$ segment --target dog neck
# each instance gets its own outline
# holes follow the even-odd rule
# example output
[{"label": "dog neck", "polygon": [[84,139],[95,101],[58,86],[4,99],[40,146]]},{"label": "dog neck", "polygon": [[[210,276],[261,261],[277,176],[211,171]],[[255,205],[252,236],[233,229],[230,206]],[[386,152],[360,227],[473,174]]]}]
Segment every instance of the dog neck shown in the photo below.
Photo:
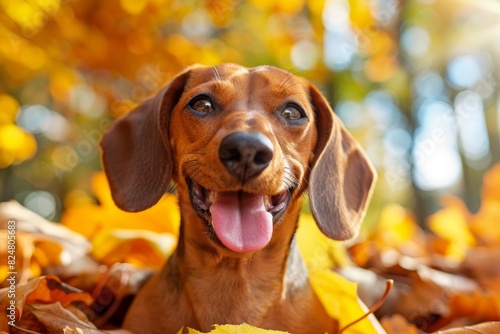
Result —
[{"label": "dog neck", "polygon": [[[291,206],[281,222],[275,229],[271,242],[263,249],[251,254],[234,254],[215,245],[211,245],[203,228],[204,221],[188,206],[181,203],[182,217],[181,229],[178,248],[169,261],[165,269],[169,281],[178,286],[171,287],[179,292],[179,300],[191,309],[197,327],[209,330],[211,325],[217,323],[238,324],[242,323],[261,324],[274,314],[283,312],[290,312],[289,308],[306,303],[312,293],[307,278],[306,270],[293,237],[300,206],[300,199]],[[214,301],[199,302],[199,296],[214,296]],[[214,303],[224,307],[213,307]],[[292,303],[293,298],[300,302]]]}]

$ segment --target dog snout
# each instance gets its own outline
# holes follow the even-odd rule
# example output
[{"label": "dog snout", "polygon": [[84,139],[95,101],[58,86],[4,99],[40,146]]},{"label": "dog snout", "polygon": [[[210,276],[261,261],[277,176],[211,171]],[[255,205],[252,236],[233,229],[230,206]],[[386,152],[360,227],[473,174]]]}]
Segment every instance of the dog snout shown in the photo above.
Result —
[{"label": "dog snout", "polygon": [[259,132],[248,132],[238,131],[230,134],[223,138],[219,147],[219,158],[227,170],[242,181],[245,181],[260,174],[269,164],[273,157],[274,151],[272,142],[267,136]]}]

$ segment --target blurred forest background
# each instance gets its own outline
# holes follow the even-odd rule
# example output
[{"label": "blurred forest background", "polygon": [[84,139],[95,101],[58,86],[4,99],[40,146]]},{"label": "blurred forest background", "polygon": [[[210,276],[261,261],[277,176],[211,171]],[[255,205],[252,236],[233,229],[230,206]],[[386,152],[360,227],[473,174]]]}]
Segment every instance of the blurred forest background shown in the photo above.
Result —
[{"label": "blurred forest background", "polygon": [[232,61],[247,66],[266,64],[276,65],[311,80],[322,89],[337,113],[366,150],[379,172],[379,180],[368,221],[374,221],[385,203],[398,203],[412,210],[420,223],[439,208],[439,199],[444,194],[454,194],[462,198],[473,213],[479,208],[482,176],[500,157],[500,3],[496,0],[275,0],[15,0],[0,0],[0,200],[14,199],[49,220],[59,220],[63,209],[94,202],[89,180],[93,173],[101,169],[98,141],[111,122],[153,93],[186,66],[196,63],[211,65]]}]

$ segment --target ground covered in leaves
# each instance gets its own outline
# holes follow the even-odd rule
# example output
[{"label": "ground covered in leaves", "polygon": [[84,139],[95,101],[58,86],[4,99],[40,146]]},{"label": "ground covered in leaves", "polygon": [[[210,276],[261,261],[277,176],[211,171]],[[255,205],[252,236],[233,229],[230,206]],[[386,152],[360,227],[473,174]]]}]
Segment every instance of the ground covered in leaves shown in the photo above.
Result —
[{"label": "ground covered in leaves", "polygon": [[[394,287],[381,307],[371,316],[346,329],[343,333],[429,333],[439,331],[443,333],[500,333],[500,290],[500,163],[485,174],[480,211],[471,214],[459,198],[449,197],[443,199],[443,208],[429,218],[425,227],[417,225],[411,212],[397,205],[384,207],[376,227],[348,245],[327,239],[318,230],[311,215],[302,213],[298,234],[299,247],[311,274],[311,283],[330,315],[339,321],[341,328],[365,315],[384,293],[387,280],[394,279]],[[155,207],[138,214],[125,213],[116,208],[112,201],[105,176],[97,173],[92,182],[99,204],[85,204],[65,211],[61,224],[48,222],[14,202],[0,204],[0,255],[3,260],[0,266],[0,280],[3,288],[0,292],[0,333],[22,333],[25,328],[31,333],[95,333],[118,328],[131,300],[151,273],[159,268],[175,248],[180,220],[175,195],[165,196]],[[233,326],[220,324],[214,327],[213,333],[258,333],[270,332],[245,325]]]}]

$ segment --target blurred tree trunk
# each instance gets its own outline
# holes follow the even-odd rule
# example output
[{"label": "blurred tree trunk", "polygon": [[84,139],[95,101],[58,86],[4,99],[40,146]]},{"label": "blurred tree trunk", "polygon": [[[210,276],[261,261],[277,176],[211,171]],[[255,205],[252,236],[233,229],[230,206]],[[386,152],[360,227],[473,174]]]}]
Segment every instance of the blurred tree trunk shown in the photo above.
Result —
[{"label": "blurred tree trunk", "polygon": [[[415,143],[415,131],[417,127],[416,120],[416,115],[414,115],[413,105],[412,101],[416,100],[414,94],[412,87],[415,77],[414,70],[410,60],[400,49],[398,55],[398,59],[402,67],[404,67],[408,74],[408,82],[410,83],[407,88],[411,91],[406,95],[410,97],[408,101],[399,101],[399,108],[407,121],[412,138],[412,143],[409,152],[408,160],[410,168],[409,174],[411,178],[411,188],[413,193],[414,201],[413,210],[419,226],[423,226],[429,210],[427,205],[425,192],[417,187],[413,179],[415,168],[414,162],[412,158],[412,154]],[[397,23],[394,30],[395,40],[399,41],[401,32],[405,25],[406,16],[408,15],[408,2],[406,1],[400,0],[399,8],[400,10],[396,12],[397,17],[395,19]]]}]

